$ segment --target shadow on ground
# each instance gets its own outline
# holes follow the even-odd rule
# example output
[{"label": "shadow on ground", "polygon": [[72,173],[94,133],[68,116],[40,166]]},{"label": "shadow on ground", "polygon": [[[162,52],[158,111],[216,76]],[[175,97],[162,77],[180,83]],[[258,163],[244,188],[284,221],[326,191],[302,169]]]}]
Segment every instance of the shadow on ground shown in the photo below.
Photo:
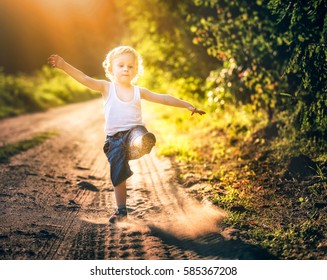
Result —
[{"label": "shadow on ground", "polygon": [[235,240],[226,240],[223,236],[218,233],[209,233],[203,236],[199,237],[195,239],[183,238],[178,237],[166,231],[154,226],[150,226],[151,234],[161,239],[163,243],[171,245],[176,246],[183,250],[191,250],[195,252],[200,258],[211,259],[228,259],[251,260],[270,260],[277,259],[276,257],[270,254],[265,250],[263,248],[245,243],[239,239]]}]

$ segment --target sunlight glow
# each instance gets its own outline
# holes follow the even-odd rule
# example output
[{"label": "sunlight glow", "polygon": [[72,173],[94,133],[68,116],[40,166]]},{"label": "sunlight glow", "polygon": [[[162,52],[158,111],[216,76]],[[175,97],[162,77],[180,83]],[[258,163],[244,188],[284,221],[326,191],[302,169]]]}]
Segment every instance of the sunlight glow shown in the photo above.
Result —
[{"label": "sunlight glow", "polygon": [[1,0],[0,5],[1,16],[0,23],[3,28],[0,40],[6,43],[1,45],[0,52],[3,54],[0,60],[0,66],[21,70],[38,69],[46,61],[47,55],[54,52],[59,53],[76,63],[81,63],[80,66],[86,66],[92,70],[94,66],[94,60],[99,65],[98,69],[101,69],[101,62],[105,54],[112,46],[107,44],[114,42],[113,38],[118,33],[116,29],[112,28],[117,22],[113,1],[101,0],[94,1],[90,0],[72,0],[68,1],[64,0],[31,0],[27,1],[23,0]]}]

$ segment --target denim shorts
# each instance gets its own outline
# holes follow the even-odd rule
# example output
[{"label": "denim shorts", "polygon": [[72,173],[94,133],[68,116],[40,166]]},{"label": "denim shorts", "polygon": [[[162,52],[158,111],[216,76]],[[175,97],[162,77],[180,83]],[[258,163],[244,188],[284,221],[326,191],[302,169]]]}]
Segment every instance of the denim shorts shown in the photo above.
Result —
[{"label": "denim shorts", "polygon": [[119,132],[112,136],[107,136],[103,148],[103,150],[107,157],[110,165],[110,175],[113,186],[116,186],[123,182],[133,175],[132,171],[129,164],[129,160],[136,159],[144,155],[145,154],[140,154],[136,156],[132,154],[132,144],[134,139],[147,133],[149,131],[143,126],[139,125],[129,130]]}]

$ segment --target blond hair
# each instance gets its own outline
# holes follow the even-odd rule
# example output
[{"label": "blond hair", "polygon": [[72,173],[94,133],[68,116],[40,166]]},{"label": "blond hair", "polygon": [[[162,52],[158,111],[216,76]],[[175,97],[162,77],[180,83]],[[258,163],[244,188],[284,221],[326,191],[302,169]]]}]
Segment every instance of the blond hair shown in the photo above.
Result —
[{"label": "blond hair", "polygon": [[134,78],[132,79],[132,83],[135,83],[139,77],[143,74],[144,69],[143,68],[142,61],[143,63],[142,58],[137,52],[135,49],[129,46],[120,46],[113,49],[107,54],[105,59],[102,64],[105,71],[106,77],[112,81],[113,81],[114,78],[112,74],[112,68],[113,60],[119,56],[119,55],[126,54],[131,54],[134,56],[136,67],[136,74]]}]

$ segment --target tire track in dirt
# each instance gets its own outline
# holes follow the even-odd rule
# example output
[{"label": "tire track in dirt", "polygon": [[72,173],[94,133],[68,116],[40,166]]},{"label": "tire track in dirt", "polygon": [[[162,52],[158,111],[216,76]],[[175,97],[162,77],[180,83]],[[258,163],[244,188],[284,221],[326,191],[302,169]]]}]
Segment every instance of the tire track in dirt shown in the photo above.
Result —
[{"label": "tire track in dirt", "polygon": [[[28,211],[21,213],[22,209],[17,204],[28,205],[26,201],[14,199],[3,203],[1,209],[4,215],[2,221],[4,226],[3,241],[9,241],[2,250],[6,258],[29,258],[44,259],[52,257],[73,227],[80,209],[85,201],[89,198],[91,192],[86,187],[92,186],[89,181],[101,181],[101,175],[95,177],[96,170],[87,169],[89,174],[84,177],[85,169],[80,167],[83,162],[83,155],[91,160],[91,152],[82,145],[87,135],[86,131],[93,137],[98,134],[96,123],[102,122],[100,114],[94,114],[95,106],[101,105],[98,100],[88,103],[61,108],[45,113],[43,118],[38,114],[9,119],[0,123],[3,133],[0,138],[4,142],[15,142],[25,138],[30,138],[36,133],[52,130],[58,131],[59,135],[52,138],[42,145],[13,158],[8,166],[1,166],[1,184],[11,189],[9,196],[14,198],[19,192],[28,197],[32,192],[38,209],[26,205]],[[20,242],[22,250],[13,250],[12,242]],[[28,134],[26,129],[21,129],[24,123],[28,123],[31,129]],[[24,223],[15,223],[20,216],[24,216]],[[13,204],[13,210],[9,211],[5,204]],[[99,152],[93,154],[93,163],[98,156]],[[90,140],[89,146],[94,150],[94,146]],[[6,179],[10,177],[18,178],[10,181]],[[11,229],[17,224],[17,229]],[[8,126],[12,130],[11,134]],[[81,136],[81,141],[77,136]],[[98,142],[103,141],[99,138]]]},{"label": "tire track in dirt", "polygon": [[30,138],[37,133],[56,130],[58,134],[36,147],[12,158],[9,164],[0,164],[0,213],[1,217],[0,244],[0,259],[240,259],[270,258],[262,250],[244,243],[240,240],[226,239],[220,233],[219,222],[225,213],[209,204],[201,203],[191,197],[173,180],[174,172],[168,159],[158,159],[153,153],[131,163],[134,174],[128,182],[128,196],[129,218],[124,222],[114,225],[108,225],[108,217],[115,208],[114,192],[109,179],[109,167],[102,149],[104,139],[103,128],[102,100],[95,100],[83,103],[71,105],[49,111],[0,121],[0,143],[10,143]]}]

